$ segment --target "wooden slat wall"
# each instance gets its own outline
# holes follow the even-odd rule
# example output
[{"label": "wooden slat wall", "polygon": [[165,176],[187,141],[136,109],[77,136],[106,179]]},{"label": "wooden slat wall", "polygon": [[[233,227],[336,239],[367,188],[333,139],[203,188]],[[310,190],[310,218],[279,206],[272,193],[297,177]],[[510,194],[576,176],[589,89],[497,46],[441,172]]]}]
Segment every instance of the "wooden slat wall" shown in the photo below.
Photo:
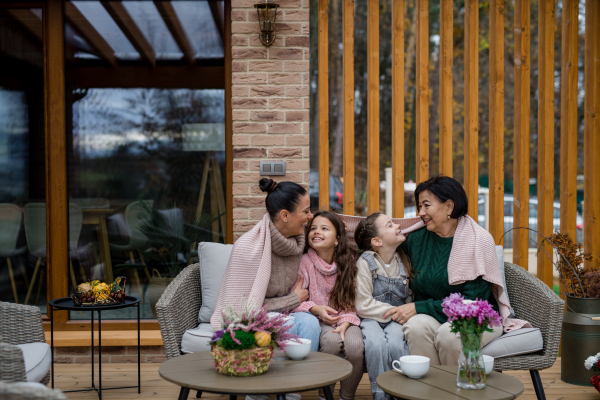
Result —
[{"label": "wooden slat wall", "polygon": [[453,59],[453,0],[441,0],[440,21],[440,87],[439,124],[439,171],[441,175],[452,177],[453,173],[452,147],[453,123]]},{"label": "wooden slat wall", "polygon": [[355,172],[354,157],[355,143],[354,136],[355,132],[354,127],[354,21],[354,0],[343,0],[343,97],[344,101],[343,110],[343,168],[344,180],[343,213],[349,215],[354,215],[355,211]]},{"label": "wooden slat wall", "polygon": [[[538,119],[538,170],[537,187],[538,209],[537,215],[538,231],[547,237],[553,233],[554,168],[554,50],[555,6],[554,1],[540,1],[538,7],[538,19],[539,23],[538,40],[539,45],[538,54],[538,64],[539,68],[538,81],[539,104]],[[537,277],[549,286],[553,287],[552,261],[548,256],[540,255],[537,259]],[[546,243],[544,247],[548,254],[552,254],[552,247]]]},{"label": "wooden slat wall", "polygon": [[[46,195],[47,281],[47,298],[51,299],[69,296],[68,283],[68,220],[66,158],[66,129],[65,80],[64,15],[64,2],[60,0],[49,0],[46,4],[45,13],[43,17],[44,33],[44,60],[46,144],[45,164],[46,170]],[[68,311],[58,311],[54,313],[54,322],[65,323],[68,319]]]},{"label": "wooden slat wall", "polygon": [[416,109],[416,182],[419,183],[428,179],[429,175],[429,86],[428,82],[429,70],[429,0],[416,0]]},{"label": "wooden slat wall", "polygon": [[490,0],[490,29],[489,92],[489,200],[489,230],[496,244],[501,244],[500,240],[504,232],[504,109],[504,18],[505,0]]},{"label": "wooden slat wall", "polygon": [[328,209],[329,205],[329,112],[328,71],[328,0],[319,0],[318,27],[318,84],[319,124],[319,207],[323,209]]},{"label": "wooden slat wall", "polygon": [[563,0],[562,19],[561,78],[561,133],[560,156],[561,163],[560,174],[560,232],[568,234],[572,239],[576,240],[576,210],[577,150],[577,95],[578,73],[578,22],[579,0]]},{"label": "wooden slat wall", "polygon": [[396,218],[402,218],[404,214],[404,109],[404,42],[405,38],[404,33],[404,11],[405,7],[404,0],[396,0],[392,2],[392,112],[392,156],[391,160],[392,170],[392,196],[393,200],[392,215]]},{"label": "wooden slat wall", "polygon": [[232,98],[232,62],[231,39],[231,1],[224,1],[224,31],[225,85],[225,134],[226,168],[226,177],[225,196],[226,210],[225,243],[230,244],[234,244],[233,227],[233,137]]},{"label": "wooden slat wall", "polygon": [[379,1],[373,0],[369,0],[367,8],[367,85],[368,89],[367,102],[367,199],[367,205],[369,213],[379,210],[379,180],[380,179],[379,156],[380,149],[379,132],[380,127],[379,86]]},{"label": "wooden slat wall", "polygon": [[[513,178],[514,182],[513,189],[514,202],[513,207],[513,227],[529,227],[529,192],[530,146],[530,51],[531,42],[530,19],[530,0],[515,0],[515,61],[514,116],[514,157]],[[513,262],[528,270],[528,230],[516,229],[513,232]]]},{"label": "wooden slat wall", "polygon": [[585,87],[584,112],[584,191],[585,195],[584,208],[584,243],[585,251],[592,253],[593,259],[585,262],[585,267],[600,266],[600,135],[600,28],[599,24],[600,18],[600,0],[587,0],[585,4],[586,8],[585,39],[585,58],[584,83]]},{"label": "wooden slat wall", "polygon": [[479,23],[479,15],[478,0],[465,0],[465,50],[464,54],[465,60],[465,89],[464,144],[464,185],[467,195],[469,203],[469,214],[476,222],[478,213],[478,63],[479,43],[478,39]]}]

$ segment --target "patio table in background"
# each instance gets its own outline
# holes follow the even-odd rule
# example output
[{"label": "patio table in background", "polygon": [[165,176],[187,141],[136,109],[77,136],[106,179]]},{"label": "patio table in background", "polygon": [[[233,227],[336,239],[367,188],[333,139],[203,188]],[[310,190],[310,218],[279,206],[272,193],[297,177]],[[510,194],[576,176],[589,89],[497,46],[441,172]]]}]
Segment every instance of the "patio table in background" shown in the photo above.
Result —
[{"label": "patio table in background", "polygon": [[422,378],[413,379],[393,370],[388,371],[378,376],[377,385],[385,392],[399,399],[414,400],[436,400],[440,399],[449,400],[511,400],[517,398],[524,390],[523,383],[517,379],[502,373],[494,371],[487,376],[486,388],[477,390],[460,389],[457,385],[457,366],[431,366],[428,372]]},{"label": "patio table in background", "polygon": [[330,385],[345,379],[351,374],[352,366],[349,362],[339,357],[327,354],[315,352],[310,352],[308,356],[302,360],[296,361],[289,359],[281,352],[276,350],[267,372],[261,375],[241,378],[222,375],[216,371],[211,353],[207,351],[184,355],[168,360],[159,367],[159,373],[162,378],[181,387],[179,400],[187,399],[191,389],[205,392],[230,395],[230,400],[236,400],[238,395],[257,394],[268,395],[273,394],[277,395],[277,400],[285,400],[285,394],[324,388],[326,400],[334,400]]}]

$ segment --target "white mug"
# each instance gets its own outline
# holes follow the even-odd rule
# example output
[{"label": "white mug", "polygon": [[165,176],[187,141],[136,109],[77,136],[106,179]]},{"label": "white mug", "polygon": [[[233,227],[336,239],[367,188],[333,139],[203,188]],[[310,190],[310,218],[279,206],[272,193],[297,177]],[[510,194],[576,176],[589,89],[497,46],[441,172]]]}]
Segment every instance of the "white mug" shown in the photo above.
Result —
[{"label": "white mug", "polygon": [[494,357],[492,357],[487,355],[483,355],[484,363],[485,367],[485,371],[486,375],[488,375],[493,371],[494,361]]},{"label": "white mug", "polygon": [[[424,356],[411,355],[407,356],[404,356],[399,359],[392,362],[392,367],[397,371],[407,376],[407,377],[417,379],[422,377],[428,372],[430,364],[430,359]],[[396,368],[396,363],[398,363],[400,368]]]}]

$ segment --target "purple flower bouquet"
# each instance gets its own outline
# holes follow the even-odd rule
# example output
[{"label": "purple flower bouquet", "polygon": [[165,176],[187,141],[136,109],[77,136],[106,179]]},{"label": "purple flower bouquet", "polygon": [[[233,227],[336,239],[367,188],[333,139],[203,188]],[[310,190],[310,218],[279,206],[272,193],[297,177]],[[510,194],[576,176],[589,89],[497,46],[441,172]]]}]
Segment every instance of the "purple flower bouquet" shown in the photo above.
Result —
[{"label": "purple flower bouquet", "polygon": [[501,326],[501,317],[492,307],[488,301],[478,299],[474,301],[464,299],[460,293],[453,293],[442,302],[443,311],[448,318],[452,332],[460,334],[462,350],[458,363],[457,386],[466,389],[481,389],[485,387],[486,383],[485,366],[483,361],[481,340],[484,332],[493,332],[492,326]]},{"label": "purple flower bouquet", "polygon": [[261,308],[254,308],[251,304],[242,302],[241,312],[231,305],[227,306],[223,311],[221,321],[222,330],[215,332],[211,341],[211,352],[213,356],[215,367],[219,373],[232,376],[249,376],[262,374],[267,371],[273,354],[273,350],[275,346],[285,351],[286,341],[298,339],[296,335],[288,333],[292,325],[285,325],[288,317],[286,314],[268,312],[265,307]]}]

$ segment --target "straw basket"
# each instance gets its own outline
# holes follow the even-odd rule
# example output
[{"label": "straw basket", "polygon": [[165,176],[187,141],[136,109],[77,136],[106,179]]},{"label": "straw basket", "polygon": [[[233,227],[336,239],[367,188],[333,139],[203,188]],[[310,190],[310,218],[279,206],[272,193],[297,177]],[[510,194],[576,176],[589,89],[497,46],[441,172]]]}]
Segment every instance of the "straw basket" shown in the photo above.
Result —
[{"label": "straw basket", "polygon": [[219,346],[212,346],[211,353],[214,359],[214,365],[218,372],[224,375],[243,377],[257,375],[267,372],[271,360],[273,356],[273,349],[271,346],[265,347],[257,347],[249,349],[239,350],[226,350]]}]

